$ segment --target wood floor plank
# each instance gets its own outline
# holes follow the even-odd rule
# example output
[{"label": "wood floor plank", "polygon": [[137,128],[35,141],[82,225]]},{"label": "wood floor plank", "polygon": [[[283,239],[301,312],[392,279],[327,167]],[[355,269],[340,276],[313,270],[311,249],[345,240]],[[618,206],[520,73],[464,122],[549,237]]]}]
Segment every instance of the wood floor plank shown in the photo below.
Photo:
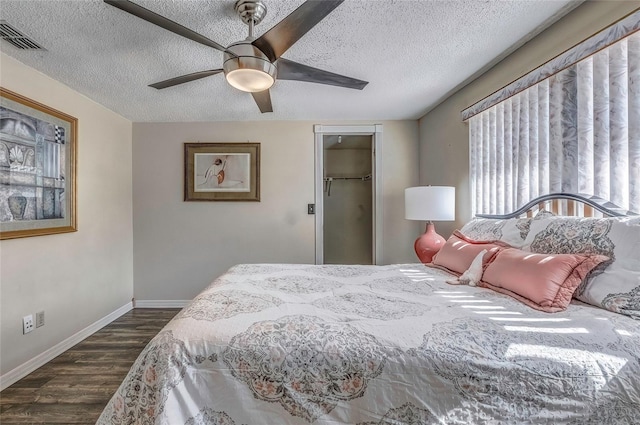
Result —
[{"label": "wood floor plank", "polygon": [[15,424],[95,424],[105,404],[80,404],[74,405],[52,404],[40,404],[37,403],[29,405],[17,405],[2,414],[2,425]]},{"label": "wood floor plank", "polygon": [[35,372],[22,379],[1,393],[4,398],[4,392],[13,387],[18,388],[40,388],[54,377],[49,373],[38,373],[41,368]]},{"label": "wood floor plank", "polygon": [[108,386],[119,385],[122,381],[123,377],[119,375],[103,375],[95,376],[91,381],[79,380],[76,375],[59,375],[61,376],[56,376],[52,379],[44,386],[41,388],[56,388],[60,387],[65,388],[76,388],[93,387],[97,385],[102,386]]},{"label": "wood floor plank", "polygon": [[0,404],[0,415],[7,410],[13,407],[13,405],[9,404]]},{"label": "wood floor plank", "polygon": [[95,424],[98,417],[126,375],[131,366],[141,351],[163,326],[175,316],[180,309],[135,309],[132,310],[0,393],[0,424],[6,425],[27,424]]}]

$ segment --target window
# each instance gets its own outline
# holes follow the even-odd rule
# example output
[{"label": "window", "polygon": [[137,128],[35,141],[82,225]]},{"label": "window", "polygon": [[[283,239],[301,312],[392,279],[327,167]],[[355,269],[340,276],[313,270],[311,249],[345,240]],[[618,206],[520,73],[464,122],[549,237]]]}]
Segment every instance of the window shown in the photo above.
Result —
[{"label": "window", "polygon": [[470,139],[470,170],[473,213],[498,214],[513,211],[535,197],[552,192],[568,192],[599,196],[631,211],[640,212],[640,31],[640,11],[631,15],[463,112],[463,118],[469,119]]}]

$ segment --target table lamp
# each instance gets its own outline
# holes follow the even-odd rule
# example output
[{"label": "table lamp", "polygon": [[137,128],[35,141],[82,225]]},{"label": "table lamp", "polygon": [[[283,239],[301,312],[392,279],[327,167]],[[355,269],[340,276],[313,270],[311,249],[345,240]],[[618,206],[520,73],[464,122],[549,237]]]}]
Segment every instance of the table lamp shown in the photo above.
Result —
[{"label": "table lamp", "polygon": [[455,220],[455,187],[433,186],[420,186],[405,189],[405,218],[411,220],[418,220],[427,221],[426,229],[425,233],[416,239],[414,246],[417,255],[421,262],[426,263],[430,263],[433,257],[445,243],[445,239],[436,233],[434,225],[432,221],[451,221]]}]

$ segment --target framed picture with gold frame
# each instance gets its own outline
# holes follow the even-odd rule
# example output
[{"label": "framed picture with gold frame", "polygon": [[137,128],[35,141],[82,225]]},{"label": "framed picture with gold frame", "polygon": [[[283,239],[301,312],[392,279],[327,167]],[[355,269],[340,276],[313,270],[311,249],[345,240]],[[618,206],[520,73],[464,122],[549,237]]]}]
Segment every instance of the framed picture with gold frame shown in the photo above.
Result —
[{"label": "framed picture with gold frame", "polygon": [[76,156],[78,119],[6,89],[0,87],[0,239],[6,239],[72,232],[77,231],[76,218]]},{"label": "framed picture with gold frame", "polygon": [[185,178],[184,201],[260,201],[260,143],[184,143]]}]

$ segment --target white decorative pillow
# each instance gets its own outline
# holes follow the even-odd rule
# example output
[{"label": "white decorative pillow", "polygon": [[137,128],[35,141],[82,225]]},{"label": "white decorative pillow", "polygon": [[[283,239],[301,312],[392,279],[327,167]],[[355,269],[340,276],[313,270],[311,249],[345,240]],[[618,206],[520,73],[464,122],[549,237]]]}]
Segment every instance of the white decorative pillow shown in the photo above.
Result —
[{"label": "white decorative pillow", "polygon": [[514,247],[521,248],[523,245],[529,228],[530,218],[518,219],[495,219],[475,218],[463,226],[460,232],[469,238],[482,241],[502,241]]},{"label": "white decorative pillow", "polygon": [[476,218],[464,225],[460,231],[461,233],[471,239],[485,241],[501,241],[506,243],[515,248],[522,248],[529,232],[530,226],[532,221],[541,219],[550,216],[554,214],[545,210],[539,210],[534,219],[530,218],[496,219]]},{"label": "white decorative pillow", "polygon": [[611,258],[611,264],[594,274],[576,289],[574,297],[584,302],[619,313],[640,319],[640,217],[610,218],[589,218],[549,217],[531,223],[531,228],[525,242],[525,249],[536,253],[553,254],[596,254],[605,255]]}]

